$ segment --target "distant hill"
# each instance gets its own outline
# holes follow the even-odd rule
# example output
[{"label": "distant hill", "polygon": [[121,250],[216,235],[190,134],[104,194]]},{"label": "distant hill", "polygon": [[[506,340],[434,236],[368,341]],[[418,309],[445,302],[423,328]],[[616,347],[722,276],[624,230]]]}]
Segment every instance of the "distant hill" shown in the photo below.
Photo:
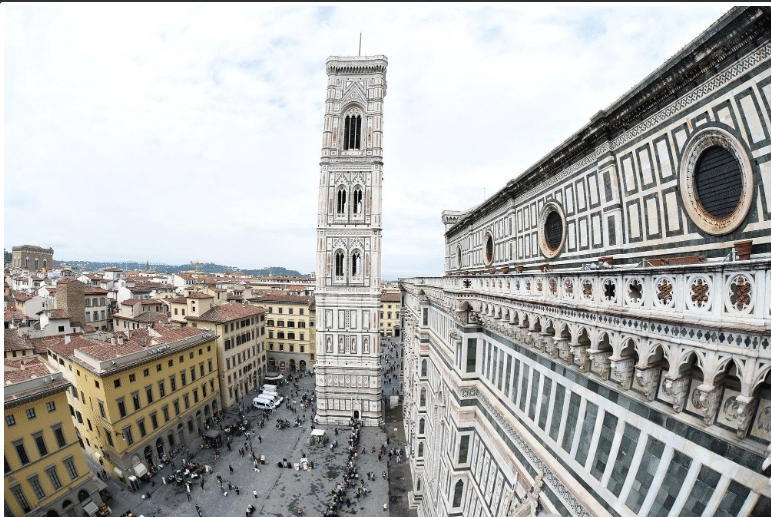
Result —
[{"label": "distant hill", "polygon": [[[258,269],[242,269],[210,263],[198,263],[198,270],[209,274],[235,271],[239,271],[256,277],[277,276],[285,276],[310,277],[296,271],[277,266]],[[101,262],[70,260],[56,261],[65,264],[73,269],[94,271],[100,269],[113,268],[117,268],[125,270],[144,270],[148,267],[148,263],[142,263],[129,261],[123,262]],[[190,264],[180,265],[172,265],[160,263],[149,263],[149,269],[163,274],[177,273],[194,269],[196,267]]]}]

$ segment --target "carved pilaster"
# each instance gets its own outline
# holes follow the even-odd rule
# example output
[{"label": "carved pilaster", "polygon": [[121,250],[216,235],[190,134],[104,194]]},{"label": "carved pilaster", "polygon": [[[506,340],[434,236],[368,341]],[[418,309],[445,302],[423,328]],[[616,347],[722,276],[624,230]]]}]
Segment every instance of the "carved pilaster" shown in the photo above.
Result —
[{"label": "carved pilaster", "polygon": [[644,390],[646,397],[649,401],[653,401],[656,395],[661,373],[661,368],[657,365],[651,365],[653,366],[639,367],[636,368],[636,374],[638,382]]},{"label": "carved pilaster", "polygon": [[688,393],[687,389],[688,387],[689,375],[675,379],[666,378],[664,384],[664,388],[666,392],[673,400],[672,404],[675,411],[680,412],[683,410]]},{"label": "carved pilaster", "polygon": [[611,365],[611,379],[619,383],[625,390],[631,388],[632,379],[634,374],[634,357],[610,357]]},{"label": "carved pilaster", "polygon": [[737,432],[737,436],[741,439],[745,438],[749,429],[752,420],[757,409],[758,403],[757,397],[746,397],[742,395],[736,396],[737,410],[737,421],[738,425]]}]

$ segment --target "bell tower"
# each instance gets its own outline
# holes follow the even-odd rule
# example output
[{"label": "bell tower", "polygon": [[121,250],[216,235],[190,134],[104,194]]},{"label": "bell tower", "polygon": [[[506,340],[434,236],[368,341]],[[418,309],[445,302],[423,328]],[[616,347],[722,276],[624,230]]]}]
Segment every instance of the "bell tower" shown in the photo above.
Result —
[{"label": "bell tower", "polygon": [[383,102],[386,92],[387,57],[383,56],[329,57],[326,63],[328,79],[321,155],[316,250],[316,361],[317,423],[324,425],[347,425],[353,417],[369,427],[383,423],[379,328],[381,284],[382,182],[382,154]]}]

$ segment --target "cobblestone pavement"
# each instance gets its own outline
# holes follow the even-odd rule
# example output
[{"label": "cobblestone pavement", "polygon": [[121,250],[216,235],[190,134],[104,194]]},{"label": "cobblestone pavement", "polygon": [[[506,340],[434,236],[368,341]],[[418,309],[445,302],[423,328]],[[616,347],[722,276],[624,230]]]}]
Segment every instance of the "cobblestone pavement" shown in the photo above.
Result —
[{"label": "cobblestone pavement", "polygon": [[[287,398],[277,413],[267,420],[264,429],[255,428],[255,433],[263,438],[261,444],[255,435],[252,442],[256,456],[264,455],[267,462],[255,473],[250,455],[240,456],[237,449],[245,445],[245,437],[235,437],[229,452],[225,446],[219,450],[221,458],[214,462],[212,449],[200,449],[200,439],[190,445],[191,460],[211,465],[214,472],[205,476],[204,488],[192,483],[189,501],[186,492],[170,484],[163,484],[162,479],[172,472],[168,465],[154,476],[156,484],[145,483],[138,492],[133,492],[112,477],[105,481],[113,498],[109,503],[114,516],[119,517],[129,510],[138,516],[152,517],[171,516],[197,516],[195,505],[200,506],[202,517],[227,517],[244,516],[248,504],[256,506],[254,515],[279,516],[299,515],[298,509],[302,509],[302,515],[320,516],[332,498],[332,491],[342,479],[348,457],[347,439],[350,428],[340,429],[337,437],[332,429],[326,430],[331,442],[338,440],[339,446],[333,449],[309,446],[311,411],[293,413],[287,409],[292,400],[300,401],[300,397],[289,397],[290,386],[279,387],[279,394]],[[352,490],[348,490],[351,506],[342,505],[339,515],[379,516],[408,515],[406,494],[411,488],[408,462],[397,463],[385,454],[380,462],[377,454],[372,454],[372,445],[379,449],[389,439],[387,448],[404,447],[404,435],[401,419],[401,406],[386,412],[386,429],[367,427],[361,429],[360,451],[363,447],[367,451],[356,458],[360,486],[366,487],[370,494],[357,501]],[[285,458],[292,463],[299,462],[303,452],[318,467],[309,471],[278,468],[275,461]],[[305,415],[307,420],[303,426],[276,430],[276,418],[291,419]],[[315,379],[310,375],[299,380],[301,393],[315,389]],[[223,423],[232,423],[237,416],[237,408],[232,408],[223,419]],[[390,387],[401,386],[398,377],[389,385],[384,384],[385,395],[390,395]],[[243,398],[244,407],[248,406],[257,393],[252,392]],[[251,411],[244,416],[254,423],[258,421],[258,413]],[[239,487],[240,494],[228,489],[227,480]],[[222,474],[224,490],[220,489],[215,474]],[[384,373],[389,364],[397,364],[395,359],[390,362],[383,359]],[[88,458],[93,473],[98,472],[98,466]],[[182,456],[178,455],[173,462],[179,466]],[[367,480],[367,472],[374,473],[373,480]]]}]

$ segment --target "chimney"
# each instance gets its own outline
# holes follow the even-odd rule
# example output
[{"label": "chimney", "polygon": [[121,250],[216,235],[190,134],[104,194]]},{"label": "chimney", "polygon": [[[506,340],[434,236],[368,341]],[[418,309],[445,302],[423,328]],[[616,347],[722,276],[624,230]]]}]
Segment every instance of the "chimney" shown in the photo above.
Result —
[{"label": "chimney", "polygon": [[123,337],[118,337],[117,342],[118,340],[118,345],[123,345],[124,341]]},{"label": "chimney", "polygon": [[116,345],[116,340],[113,336],[110,340],[111,341],[111,345]]},{"label": "chimney", "polygon": [[64,338],[66,344],[69,344],[71,340],[71,339],[70,335],[65,335]]}]

